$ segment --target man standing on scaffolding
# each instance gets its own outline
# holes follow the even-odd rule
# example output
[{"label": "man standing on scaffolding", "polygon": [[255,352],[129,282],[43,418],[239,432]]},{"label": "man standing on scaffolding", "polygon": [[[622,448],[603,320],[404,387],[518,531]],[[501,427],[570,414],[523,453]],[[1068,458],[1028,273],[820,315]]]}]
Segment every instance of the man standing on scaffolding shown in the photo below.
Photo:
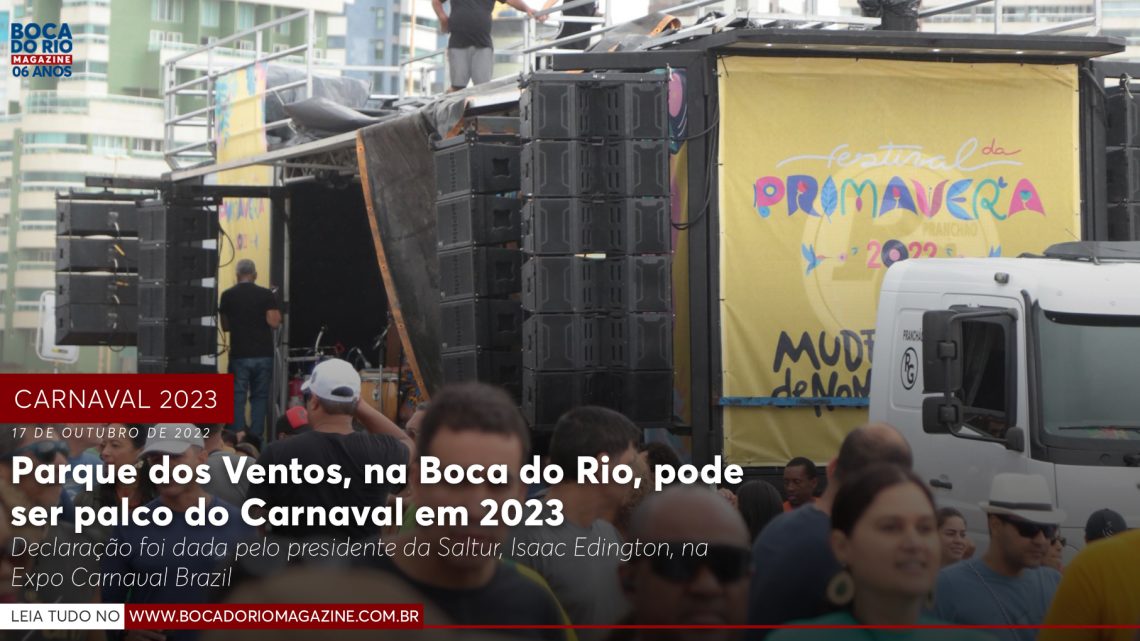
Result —
[{"label": "man standing on scaffolding", "polygon": [[[447,51],[451,90],[456,91],[465,89],[472,80],[477,85],[489,82],[492,78],[494,63],[492,33],[492,15],[496,1],[501,1],[535,19],[535,11],[526,4],[525,0],[432,0],[433,8],[440,22],[441,32],[450,34]],[[451,4],[450,17],[444,10],[445,1]],[[537,19],[543,22],[545,16]]]}]

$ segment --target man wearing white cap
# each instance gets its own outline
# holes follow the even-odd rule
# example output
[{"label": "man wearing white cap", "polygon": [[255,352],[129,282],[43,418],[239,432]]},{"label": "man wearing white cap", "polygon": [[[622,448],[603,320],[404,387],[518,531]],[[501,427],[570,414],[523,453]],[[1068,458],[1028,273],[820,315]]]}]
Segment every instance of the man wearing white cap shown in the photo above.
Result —
[{"label": "man wearing white cap", "polygon": [[[168,507],[175,517],[169,525],[129,525],[116,527],[111,535],[121,543],[129,543],[132,554],[126,557],[109,555],[103,557],[101,571],[104,575],[121,576],[134,574],[140,577],[136,587],[124,587],[121,581],[109,581],[102,589],[102,600],[107,603],[205,603],[210,591],[201,584],[179,585],[178,577],[211,577],[227,562],[226,558],[179,552],[185,547],[212,542],[228,546],[227,556],[232,558],[237,542],[253,539],[255,531],[245,524],[237,507],[210,495],[202,487],[195,476],[188,483],[156,483],[157,498],[145,505],[152,512],[159,506]],[[205,440],[200,428],[192,424],[158,424],[149,429],[149,436],[140,456],[151,467],[165,463],[169,471],[179,464],[197,468],[206,464]],[[202,501],[207,511],[220,507],[228,513],[228,521],[221,526],[193,527],[187,523],[186,511]],[[184,641],[196,638],[196,631],[178,630],[159,634],[148,631],[132,631],[126,638]],[[162,553],[155,555],[141,543],[145,540],[164,544]],[[146,577],[164,576],[167,580],[151,580]]]},{"label": "man wearing white cap", "polygon": [[[941,571],[935,589],[935,613],[938,618],[951,623],[973,625],[1040,625],[1045,617],[1061,577],[1056,570],[1042,565],[1058,527],[1065,520],[1065,512],[1055,508],[1046,479],[1042,476],[1006,473],[995,476],[991,487],[990,500],[981,504],[988,517],[990,544],[984,557],[962,561]],[[1038,634],[1034,629],[1002,629],[990,631],[996,637],[1013,641],[1033,641]]]},{"label": "man wearing white cap", "polygon": [[[359,402],[361,383],[359,374],[346,360],[330,359],[318,364],[302,388],[308,397],[306,407],[311,428],[308,432],[273,442],[263,450],[259,462],[264,465],[288,464],[295,459],[302,465],[340,465],[342,476],[352,479],[348,488],[326,484],[274,485],[252,485],[249,497],[265,500],[266,508],[315,506],[329,508],[337,506],[368,507],[385,506],[391,486],[365,483],[365,465],[408,465],[415,446],[407,434],[371,405]],[[328,537],[367,537],[377,533],[376,528],[316,526],[301,524],[274,528],[273,533],[293,538]],[[367,430],[362,432],[354,430],[354,418]]]}]

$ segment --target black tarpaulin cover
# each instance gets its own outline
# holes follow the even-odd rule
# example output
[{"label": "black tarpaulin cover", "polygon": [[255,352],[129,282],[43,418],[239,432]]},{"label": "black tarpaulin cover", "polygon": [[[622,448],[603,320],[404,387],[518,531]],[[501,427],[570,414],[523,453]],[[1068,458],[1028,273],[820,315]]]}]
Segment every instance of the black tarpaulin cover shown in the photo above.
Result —
[{"label": "black tarpaulin cover", "polygon": [[441,342],[440,338],[439,271],[436,252],[435,171],[429,137],[433,130],[423,112],[417,112],[361,129],[357,137],[357,152],[361,178],[374,243],[391,310],[408,360],[421,391],[429,395],[442,386]]}]

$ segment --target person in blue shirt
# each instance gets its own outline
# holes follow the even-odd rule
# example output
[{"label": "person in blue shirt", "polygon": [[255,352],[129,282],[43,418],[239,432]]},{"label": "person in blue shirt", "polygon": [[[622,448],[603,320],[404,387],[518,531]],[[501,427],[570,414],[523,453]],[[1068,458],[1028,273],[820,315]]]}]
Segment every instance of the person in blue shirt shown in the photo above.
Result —
[{"label": "person in blue shirt", "polygon": [[[842,568],[827,588],[828,599],[844,609],[813,619],[797,621],[790,625],[877,626],[913,626],[936,625],[940,622],[921,614],[929,599],[941,567],[941,546],[932,496],[922,481],[911,472],[895,465],[879,464],[865,469],[839,487],[831,511],[831,548]],[[831,641],[882,638],[877,630],[862,628],[827,630],[790,628],[777,631],[769,637],[771,641],[802,641],[825,638]],[[969,630],[917,629],[891,630],[891,641],[965,641],[989,639],[987,635]]]},{"label": "person in blue shirt", "polygon": [[989,545],[984,555],[952,565],[943,570],[938,578],[934,615],[955,624],[1005,626],[993,635],[1003,641],[1035,641],[1038,631],[1031,628],[1011,628],[1015,626],[1040,625],[1045,618],[1062,576],[1057,570],[1044,565],[1052,541],[1066,517],[1063,510],[1055,509],[1047,479],[1040,475],[1001,473],[992,480],[990,500],[980,505],[986,514],[990,538]]},{"label": "person in blue shirt", "polygon": [[[105,556],[101,564],[102,600],[106,603],[160,604],[165,603],[206,603],[210,597],[211,585],[225,587],[225,566],[233,557],[237,543],[253,539],[255,530],[243,522],[238,508],[208,494],[196,480],[183,484],[174,483],[156,484],[157,498],[144,506],[152,510],[164,505],[174,513],[174,519],[168,526],[130,525],[116,527],[111,536],[131,545],[131,556]],[[153,428],[141,455],[152,466],[165,462],[171,470],[177,465],[206,465],[207,457],[200,428],[190,424],[158,424]],[[198,630],[131,630],[123,637],[128,641],[191,641],[197,637]],[[228,518],[224,525],[195,527],[187,524],[186,511],[204,501],[207,512],[218,506],[226,511]],[[194,554],[184,550],[196,544],[205,544],[213,541],[215,555]],[[161,552],[154,554],[154,546],[143,546],[143,540],[162,543]]]}]

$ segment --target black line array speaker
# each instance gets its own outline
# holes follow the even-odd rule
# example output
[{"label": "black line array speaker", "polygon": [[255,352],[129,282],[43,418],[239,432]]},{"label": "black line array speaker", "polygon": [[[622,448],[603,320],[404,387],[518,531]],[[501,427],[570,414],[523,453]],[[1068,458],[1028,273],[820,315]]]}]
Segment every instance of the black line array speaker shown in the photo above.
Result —
[{"label": "black line array speaker", "polygon": [[603,287],[599,284],[601,277],[606,274],[604,260],[577,256],[542,256],[529,259],[522,267],[522,305],[524,310],[534,313],[581,313],[604,311]]},{"label": "black line array speaker", "polygon": [[667,256],[622,256],[605,260],[605,278],[606,296],[604,303],[607,309],[632,313],[637,312],[668,312],[672,311],[671,288],[671,258]]},{"label": "black line array speaker", "polygon": [[599,372],[591,379],[590,401],[594,403],[623,413],[633,421],[645,426],[656,427],[667,426],[672,420],[673,374],[672,369],[665,371],[607,370]]},{"label": "black line array speaker", "polygon": [[554,73],[536,72],[524,79],[520,108],[522,116],[521,188],[527,199],[522,210],[522,249],[527,258],[521,268],[522,308],[529,315],[523,323],[523,412],[532,426],[543,428],[554,425],[561,413],[588,402],[617,409],[644,426],[670,426],[672,419],[673,341],[668,93],[665,74]]},{"label": "black line array speaker", "polygon": [[522,322],[522,311],[519,301],[506,299],[466,298],[441,302],[442,347],[446,350],[475,348],[487,350],[501,349],[517,351],[519,347]]},{"label": "black line array speaker", "polygon": [[1107,144],[1111,146],[1132,147],[1140,146],[1140,105],[1130,88],[1118,86],[1106,89],[1107,103]]},{"label": "black line array speaker", "polygon": [[138,291],[139,311],[142,318],[157,319],[184,320],[214,316],[217,308],[217,295],[214,287],[150,281],[139,284]]},{"label": "black line array speaker", "polygon": [[587,141],[559,141],[538,140],[525,143],[522,152],[522,189],[525,194],[536,198],[598,196],[603,197],[664,197],[669,195],[669,182],[668,145],[662,140],[625,140],[602,143]]},{"label": "black line array speaker", "polygon": [[1115,240],[1140,240],[1140,203],[1118,203],[1107,208],[1108,228],[1109,237]]},{"label": "black line array speaker", "polygon": [[83,201],[62,199],[57,202],[57,235],[78,236],[102,235],[114,237],[132,237],[138,234],[138,210],[133,202],[123,201]]},{"label": "black line array speaker", "polygon": [[60,273],[56,279],[56,305],[61,306],[72,304],[117,305],[134,305],[138,299],[138,280],[136,275],[116,274]]},{"label": "black line array speaker", "polygon": [[671,238],[669,202],[667,198],[629,198],[595,201],[573,198],[528,199],[522,210],[523,252],[533,255],[556,255],[599,253],[610,254],[669,254],[671,247]]},{"label": "black line array speaker", "polygon": [[139,244],[137,239],[128,238],[57,237],[56,271],[131,273],[137,272],[139,263]]},{"label": "black line array speaker", "polygon": [[471,119],[464,133],[435,145],[437,237],[441,306],[440,335],[444,383],[477,381],[495,384],[507,389],[518,401],[521,391],[522,312],[519,297],[521,286],[521,202],[517,193],[521,185],[521,141],[518,136],[518,118]]},{"label": "black line array speaker", "polygon": [[520,279],[521,255],[517,249],[497,247],[471,247],[439,252],[438,257],[440,268],[440,285],[443,298],[480,297],[504,297],[519,292],[521,285]]},{"label": "black line array speaker", "polygon": [[469,194],[491,194],[517,191],[520,186],[520,149],[517,137],[501,136],[482,137],[476,136],[459,136],[437,144],[435,150],[435,158],[437,189],[437,201]]},{"label": "black line array speaker", "polygon": [[598,367],[602,355],[601,342],[601,318],[583,314],[536,314],[526,320],[523,327],[523,366],[538,371],[575,371],[590,370]]},{"label": "black line array speaker", "polygon": [[219,234],[218,209],[212,202],[197,201],[171,202],[149,201],[140,208],[139,319],[139,370],[155,373],[190,373],[216,370],[216,365],[202,363],[202,358],[217,355],[217,329],[214,325],[218,294],[215,286],[203,284],[218,276],[218,253],[216,242]]},{"label": "black line array speaker", "polygon": [[442,356],[444,378],[448,383],[481,381],[497,384],[513,392],[517,395],[522,376],[521,355],[517,350],[496,350],[464,349],[444,352]]},{"label": "black line array speaker", "polygon": [[56,250],[55,254],[56,340],[58,345],[98,345],[123,346],[136,344],[138,263],[139,259],[138,208],[133,200],[107,200],[101,193],[96,200],[83,200],[78,196],[59,196],[56,202]]},{"label": "black line array speaker", "polygon": [[219,225],[216,212],[199,207],[151,205],[140,209],[139,220],[139,238],[145,242],[159,242],[181,244],[216,239],[219,233]]},{"label": "black line array speaker", "polygon": [[1140,208],[1140,99],[1133,94],[1131,85],[1106,88],[1107,104],[1106,146],[1107,150],[1106,166],[1107,224],[1108,240],[1132,241],[1140,240],[1140,219],[1136,216]]},{"label": "black line array speaker", "polygon": [[135,344],[138,319],[137,305],[92,304],[73,303],[63,306],[56,306],[56,329],[57,345],[97,345],[126,346]]},{"label": "black line array speaker", "polygon": [[474,246],[496,245],[518,241],[520,237],[520,211],[522,203],[519,199],[493,195],[472,194],[460,196],[437,202],[437,231],[438,247],[442,250]]},{"label": "black line array speaker", "polygon": [[607,367],[622,370],[667,370],[672,367],[673,341],[673,316],[667,313],[630,313],[606,316],[600,324],[602,329],[601,336],[602,352],[600,362]]},{"label": "black line array speaker", "polygon": [[1109,150],[1107,156],[1108,160],[1106,168],[1107,194],[1109,202],[1133,202],[1140,201],[1140,148],[1121,147]]},{"label": "black line array speaker", "polygon": [[[216,351],[216,328],[212,326],[167,321],[140,320],[138,326],[138,345],[140,354],[146,354],[148,358],[166,358],[183,359],[212,354]],[[162,357],[155,357],[154,354],[162,354]]]},{"label": "black line array speaker", "polygon": [[548,73],[539,72],[531,75],[524,81],[520,104],[522,119],[521,134],[526,139],[571,140],[593,138],[628,139],[663,139],[668,137],[668,109],[667,76],[659,74],[594,73],[590,74]]},{"label": "black line array speaker", "polygon": [[577,371],[543,371],[527,368],[522,371],[522,408],[525,419],[533,426],[539,427],[552,426],[562,414],[571,409],[589,403],[592,373]]},{"label": "black line array speaker", "polygon": [[156,242],[143,242],[140,247],[139,256],[140,279],[177,283],[216,277],[218,268],[218,254],[215,248]]}]

